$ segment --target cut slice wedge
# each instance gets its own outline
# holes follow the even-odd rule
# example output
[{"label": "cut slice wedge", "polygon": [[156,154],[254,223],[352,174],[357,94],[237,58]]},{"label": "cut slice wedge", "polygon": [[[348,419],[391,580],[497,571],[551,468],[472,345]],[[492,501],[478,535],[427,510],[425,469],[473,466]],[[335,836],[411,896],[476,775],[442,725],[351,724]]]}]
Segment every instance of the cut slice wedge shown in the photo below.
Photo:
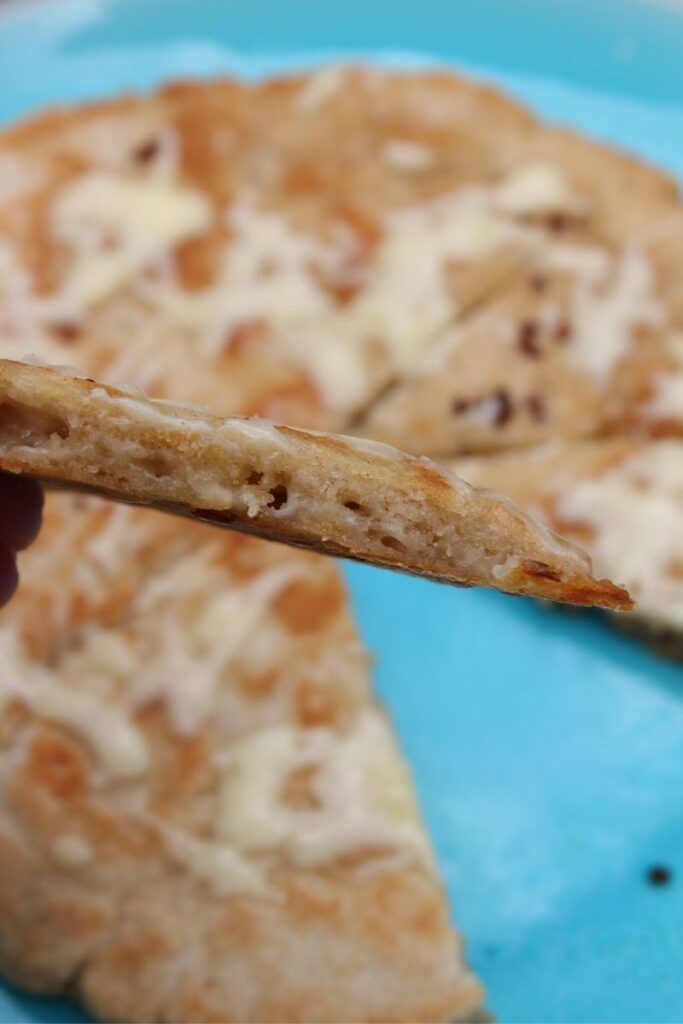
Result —
[{"label": "cut slice wedge", "polygon": [[220,418],[199,407],[149,399],[142,392],[122,390],[73,377],[51,368],[0,360],[0,469],[32,475],[51,485],[87,491],[129,503],[148,505],[270,539],[462,585],[477,585],[571,603],[629,610],[633,605],[626,590],[608,581],[593,578],[589,557],[495,493],[471,487],[453,473],[429,461],[408,456],[377,442],[300,430],[256,419]]}]

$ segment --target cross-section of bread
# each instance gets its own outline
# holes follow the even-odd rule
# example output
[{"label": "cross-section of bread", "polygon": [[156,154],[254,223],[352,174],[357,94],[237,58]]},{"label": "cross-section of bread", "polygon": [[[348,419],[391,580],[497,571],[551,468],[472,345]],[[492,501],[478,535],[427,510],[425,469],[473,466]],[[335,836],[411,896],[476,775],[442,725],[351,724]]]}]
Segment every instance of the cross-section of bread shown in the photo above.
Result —
[{"label": "cross-section of bread", "polygon": [[510,592],[626,610],[632,606],[627,591],[605,580],[594,579],[589,558],[492,492],[476,490],[436,464],[408,456],[378,443],[298,430],[261,420],[215,417],[207,410],[149,398],[73,377],[54,369],[0,361],[0,468],[135,503],[151,505],[273,539],[459,584],[492,586]]}]

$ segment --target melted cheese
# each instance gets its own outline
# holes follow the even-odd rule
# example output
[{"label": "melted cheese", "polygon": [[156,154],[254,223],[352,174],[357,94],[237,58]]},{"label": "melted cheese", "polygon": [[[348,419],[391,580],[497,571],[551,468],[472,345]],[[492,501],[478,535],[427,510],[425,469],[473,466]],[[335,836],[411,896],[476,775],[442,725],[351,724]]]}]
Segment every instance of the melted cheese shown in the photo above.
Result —
[{"label": "melted cheese", "polygon": [[598,283],[604,280],[609,273],[610,261],[608,253],[603,249],[589,245],[566,243],[554,243],[543,250],[541,254],[543,265],[549,269],[575,274],[585,280],[589,280]]},{"label": "melted cheese", "polygon": [[351,232],[338,231],[333,244],[299,233],[277,214],[260,210],[245,199],[233,205],[227,214],[232,237],[215,284],[195,293],[182,293],[170,279],[143,283],[143,294],[177,325],[198,333],[204,356],[213,359],[233,330],[246,323],[264,319],[277,337],[278,351],[301,365],[312,376],[328,407],[346,410],[364,403],[372,384],[368,353],[369,342],[381,345],[390,372],[407,370],[421,358],[434,333],[457,314],[453,295],[446,287],[444,272],[449,261],[477,262],[507,244],[530,244],[533,234],[493,209],[491,195],[485,190],[449,196],[394,213],[387,218],[371,264],[363,269],[358,294],[343,307],[338,307],[316,278],[314,268],[333,278],[346,275],[357,244]]},{"label": "melted cheese", "polygon": [[[427,839],[420,825],[408,774],[397,750],[388,725],[377,711],[367,709],[350,732],[340,736],[327,729],[302,729],[283,724],[266,729],[234,744],[226,770],[217,825],[217,838],[249,852],[281,851],[301,866],[317,866],[347,854],[369,851],[398,852],[429,865],[430,853]],[[313,808],[294,808],[284,800],[283,788],[292,772],[307,767],[314,769],[314,791],[318,806]]]},{"label": "melted cheese", "polygon": [[180,185],[126,178],[101,171],[84,174],[62,191],[52,207],[52,229],[56,237],[71,249],[75,257],[59,298],[53,304],[68,309],[81,310],[116,290],[155,258],[180,242],[206,229],[211,221],[211,208],[206,198],[197,191]]},{"label": "melted cheese", "polygon": [[[286,563],[262,573],[246,584],[225,586],[225,574],[214,566],[215,550],[208,546],[179,560],[149,583],[139,601],[140,611],[145,620],[153,622],[155,640],[152,652],[138,668],[134,686],[135,701],[143,703],[161,696],[167,703],[173,724],[180,733],[191,733],[209,716],[215,705],[216,694],[232,662],[245,651],[249,642],[265,619],[272,601],[283,588],[303,572],[299,562]],[[196,612],[179,626],[176,594],[189,601],[194,594],[201,599]]]},{"label": "melted cheese", "polygon": [[572,194],[564,176],[556,166],[541,161],[525,164],[515,169],[495,190],[495,201],[497,206],[506,213],[524,216],[559,211],[574,212],[583,205],[580,199]]},{"label": "melted cheese", "polygon": [[683,562],[683,446],[678,440],[654,442],[643,447],[641,451],[599,477],[580,481],[564,491],[555,503],[557,512],[563,519],[587,524],[595,529],[595,537],[585,543],[593,557],[598,573],[625,584],[636,600],[640,610],[679,627],[683,627],[683,580],[679,574]]},{"label": "melted cheese", "polygon": [[579,368],[600,380],[606,379],[619,360],[626,356],[633,342],[634,331],[639,327],[656,327],[662,323],[662,309],[655,296],[652,268],[643,253],[633,245],[628,247],[613,261],[607,252],[596,247],[560,243],[549,246],[543,257],[544,265],[550,269],[569,273],[574,277],[572,306],[570,317],[572,332],[570,343],[566,347],[566,354]]},{"label": "melted cheese", "polygon": [[69,686],[61,686],[54,674],[22,656],[17,638],[9,622],[0,633],[0,649],[5,667],[5,675],[0,686],[0,694],[4,702],[12,698],[18,699],[30,707],[34,713],[60,724],[71,730],[91,749],[104,770],[116,776],[133,777],[144,771],[148,765],[148,753],[144,737],[126,713],[119,706],[96,693],[81,691]]},{"label": "melted cheese", "polygon": [[44,681],[36,688],[22,688],[17,694],[28,702],[36,714],[43,716],[70,728],[90,746],[106,771],[119,776],[136,776],[148,767],[148,756],[144,739],[126,714],[118,707],[56,683]]},{"label": "melted cheese", "polygon": [[317,285],[309,271],[312,265],[326,262],[334,255],[322,244],[291,229],[282,217],[259,210],[247,202],[233,206],[226,217],[234,237],[226,251],[225,262],[216,285],[193,293],[182,293],[167,284],[150,285],[149,293],[176,322],[192,329],[214,327],[205,339],[204,350],[207,355],[222,344],[226,334],[246,322],[264,317],[277,328],[283,329],[329,311],[331,304],[324,291]]},{"label": "melted cheese", "polygon": [[173,859],[193,876],[209,884],[216,893],[221,896],[240,893],[258,895],[267,892],[263,869],[257,865],[249,862],[243,854],[230,846],[218,844],[210,840],[203,840],[176,829],[165,827],[163,831],[168,851]]},{"label": "melted cheese", "polygon": [[93,860],[94,852],[89,843],[78,835],[64,832],[53,841],[50,852],[55,863],[66,871],[76,871],[84,867]]},{"label": "melted cheese", "polygon": [[430,166],[434,158],[433,152],[428,146],[404,139],[394,139],[386,143],[382,149],[382,158],[389,164],[402,170],[411,171],[421,170]]},{"label": "melted cheese", "polygon": [[572,321],[573,331],[571,344],[567,348],[569,356],[583,369],[599,378],[607,376],[617,362],[627,354],[632,342],[634,329],[639,325],[656,326],[661,320],[661,308],[654,298],[652,270],[644,257],[636,248],[628,248],[623,253],[617,265],[613,282],[605,287],[597,289],[578,281],[574,299]]},{"label": "melted cheese", "polygon": [[349,308],[356,334],[378,334],[390,348],[394,363],[399,370],[408,370],[425,344],[425,340],[455,315],[452,298],[445,287],[444,270],[448,260],[476,260],[488,255],[511,239],[512,229],[485,210],[472,208],[455,200],[441,200],[428,206],[395,213],[389,220],[386,233],[378,248],[371,278],[356,302]]}]

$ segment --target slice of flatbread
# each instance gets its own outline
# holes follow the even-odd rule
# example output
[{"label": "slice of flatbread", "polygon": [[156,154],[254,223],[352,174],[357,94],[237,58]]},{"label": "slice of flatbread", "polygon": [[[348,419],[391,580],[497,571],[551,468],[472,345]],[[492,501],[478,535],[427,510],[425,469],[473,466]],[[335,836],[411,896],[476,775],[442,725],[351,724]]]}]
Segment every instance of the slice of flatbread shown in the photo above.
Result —
[{"label": "slice of flatbread", "polygon": [[373,442],[304,431],[260,420],[214,416],[206,409],[150,399],[140,392],[127,392],[70,376],[55,369],[0,360],[0,469],[32,474],[44,481],[141,504],[147,504],[277,540],[462,585],[483,585],[511,592],[624,610],[632,607],[627,591],[607,581],[593,578],[588,558],[492,492],[475,490],[441,467]]},{"label": "slice of flatbread", "polygon": [[543,521],[590,552],[598,571],[623,581],[637,602],[636,619],[658,634],[673,631],[679,635],[674,654],[682,655],[680,636],[683,625],[683,443],[679,438],[647,440],[616,437],[604,439],[548,444],[535,449],[479,458],[459,459],[455,464],[458,472],[475,485],[498,488]]},{"label": "slice of flatbread", "polygon": [[482,988],[464,964],[405,766],[369,686],[369,659],[351,618],[348,598],[333,561],[305,552],[82,495],[49,495],[43,532],[22,558],[20,593],[0,614],[0,971],[33,991],[76,996],[101,1020],[247,1022],[471,1021],[482,999]]}]

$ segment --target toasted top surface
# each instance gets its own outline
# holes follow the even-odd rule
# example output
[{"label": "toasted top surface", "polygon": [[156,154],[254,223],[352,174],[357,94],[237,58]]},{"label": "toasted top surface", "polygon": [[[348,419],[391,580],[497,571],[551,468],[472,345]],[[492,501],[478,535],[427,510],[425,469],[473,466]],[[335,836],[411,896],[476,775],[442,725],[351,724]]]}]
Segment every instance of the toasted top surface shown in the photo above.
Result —
[{"label": "toasted top surface", "polygon": [[587,557],[490,491],[477,491],[433,463],[408,456],[378,443],[278,426],[267,421],[217,417],[200,407],[151,400],[139,392],[128,393],[42,367],[0,360],[0,469],[37,474],[42,479],[170,509],[264,536],[467,585],[477,584],[559,600],[624,609],[632,607],[627,592],[607,581],[595,581]]},{"label": "toasted top surface", "polygon": [[[682,356],[671,335],[683,321],[680,276],[681,209],[673,180],[636,160],[545,125],[493,90],[447,75],[330,68],[313,75],[251,85],[233,81],[172,84],[155,94],[48,113],[6,132],[0,142],[0,343],[3,355],[67,364],[109,384],[125,379],[156,396],[205,403],[217,414],[258,415],[297,426],[371,434],[415,451],[444,455],[630,425],[679,430]],[[364,831],[354,851],[308,868],[296,863],[287,813],[274,846],[245,855],[216,824],[234,748],[252,786],[260,749],[240,741],[261,736],[283,756],[266,778],[288,777],[284,802],[301,814],[362,737],[378,742],[363,653],[332,563],[243,536],[78,496],[50,495],[44,534],[22,560],[22,591],[0,615],[0,638],[10,683],[0,718],[0,953],[2,970],[43,991],[74,990],[104,1019],[325,1020],[437,1020],[472,1015],[482,991],[461,964],[438,882],[424,860],[404,784],[390,814],[373,793],[393,791],[395,769],[362,765],[364,807],[384,826],[406,812],[410,827],[389,829],[390,848],[373,848]],[[269,894],[220,891],[253,880],[252,866]],[[315,761],[313,794],[295,746]]]}]

